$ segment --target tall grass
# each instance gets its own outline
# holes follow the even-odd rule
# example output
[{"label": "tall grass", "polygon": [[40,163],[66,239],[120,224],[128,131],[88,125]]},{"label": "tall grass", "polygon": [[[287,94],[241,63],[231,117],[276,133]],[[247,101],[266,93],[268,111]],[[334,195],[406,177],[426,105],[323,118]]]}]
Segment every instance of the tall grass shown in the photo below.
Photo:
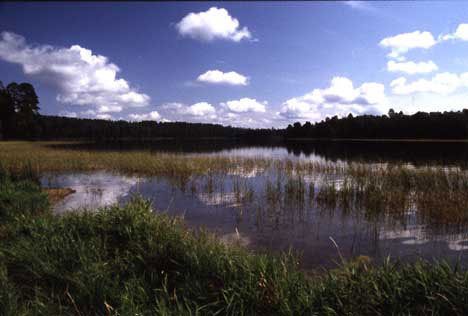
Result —
[{"label": "tall grass", "polygon": [[[62,143],[0,142],[0,160],[5,168],[15,174],[22,173],[39,174],[47,172],[82,171],[105,170],[149,176],[161,176],[167,178],[175,187],[195,193],[201,191],[210,194],[224,190],[225,178],[234,175],[254,173],[267,174],[274,182],[268,180],[263,183],[264,187],[256,191],[244,181],[234,180],[233,190],[237,201],[243,203],[255,200],[259,192],[266,192],[262,195],[266,200],[267,204],[275,209],[288,209],[302,207],[307,200],[311,206],[327,209],[341,208],[346,213],[362,212],[369,219],[373,220],[385,217],[400,221],[405,221],[404,213],[417,212],[418,219],[441,229],[454,226],[463,227],[468,224],[468,171],[455,168],[431,167],[414,168],[403,164],[380,164],[340,163],[309,161],[280,160],[260,158],[224,157],[216,156],[176,154],[141,151],[124,152],[80,150],[68,150],[58,147]],[[312,179],[308,184],[304,179],[313,177],[318,174],[323,176],[324,182]],[[340,187],[336,185],[336,179],[342,179]]]},{"label": "tall grass", "polygon": [[0,244],[4,290],[0,292],[0,301],[4,314],[34,313],[52,315],[75,314],[85,315],[106,314],[134,315],[139,314],[183,314],[196,313],[203,315],[216,313],[236,315],[241,314],[263,314],[300,312],[305,307],[296,291],[306,293],[307,283],[301,273],[294,268],[295,262],[292,257],[277,258],[268,256],[252,255],[234,246],[229,247],[215,240],[213,236],[203,231],[189,232],[181,221],[164,215],[153,215],[149,202],[136,198],[125,207],[111,207],[98,212],[53,216],[31,217],[11,226]]},{"label": "tall grass", "polygon": [[28,166],[24,169],[20,170],[20,172],[15,174],[10,174],[0,163],[0,223],[16,217],[19,215],[28,215],[47,211],[49,207],[49,201],[46,193],[42,192],[41,188],[36,183],[37,176],[33,174]]},{"label": "tall grass", "polygon": [[137,197],[125,207],[114,206],[91,212],[70,213],[60,216],[43,213],[17,212],[22,220],[9,219],[0,224],[4,231],[0,238],[0,315],[11,315],[466,315],[468,311],[468,272],[444,263],[431,265],[423,262],[402,265],[388,261],[382,266],[374,266],[367,260],[344,262],[341,266],[322,274],[307,277],[297,269],[298,261],[291,253],[279,257],[253,254],[237,246],[224,244],[205,231],[187,229],[182,220],[153,212],[150,203]]}]

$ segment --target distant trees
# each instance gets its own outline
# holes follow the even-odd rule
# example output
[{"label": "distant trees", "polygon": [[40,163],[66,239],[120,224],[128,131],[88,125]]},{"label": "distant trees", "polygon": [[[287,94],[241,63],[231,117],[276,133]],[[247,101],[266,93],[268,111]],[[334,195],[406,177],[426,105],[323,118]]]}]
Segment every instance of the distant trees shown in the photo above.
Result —
[{"label": "distant trees", "polygon": [[14,82],[10,83],[5,87],[0,80],[0,134],[6,138],[14,137],[19,138],[29,138],[33,137],[37,131],[36,127],[37,127],[36,121],[39,114],[39,100],[33,86],[28,83],[22,83],[18,84]]},{"label": "distant trees", "polygon": [[346,117],[340,118],[335,116],[313,124],[307,122],[303,125],[296,123],[288,126],[285,134],[286,138],[358,138],[383,139],[387,138],[396,139],[464,139],[468,138],[468,110],[453,112],[418,112],[412,115],[406,115],[402,112],[396,113],[393,109],[389,109],[388,115],[365,115],[354,117],[351,114]]},{"label": "distant trees", "polygon": [[39,99],[33,86],[28,83],[10,83],[5,87],[0,80],[0,138],[13,139],[85,139],[93,140],[106,139],[175,137],[182,138],[213,137],[234,138],[264,142],[286,138],[366,138],[377,139],[381,138],[404,139],[464,139],[468,138],[468,109],[456,112],[421,112],[411,115],[406,115],[401,112],[397,113],[391,108],[387,115],[363,115],[355,117],[351,114],[342,118],[335,116],[316,123],[307,122],[302,125],[299,121],[289,126],[285,129],[252,129],[201,123],[171,122],[166,123],[151,121],[135,122],[72,118],[53,116],[44,116],[39,114]]},{"label": "distant trees", "polygon": [[256,130],[211,124],[178,122],[159,122],[153,121],[131,122],[121,120],[117,121],[90,119],[73,118],[53,116],[44,116],[40,115],[37,121],[39,131],[35,138],[42,139],[67,139],[65,138],[100,140],[107,139],[113,139],[115,140],[127,138],[150,139],[165,137],[190,138],[210,137],[231,138],[265,139],[277,133],[275,130],[265,129]]},{"label": "distant trees", "polygon": [[10,83],[5,87],[0,81],[0,138],[9,139],[87,139],[91,140],[108,139],[138,138],[142,139],[164,137],[192,138],[201,137],[242,138],[248,140],[266,140],[271,137],[279,137],[283,131],[272,129],[250,129],[212,124],[177,122],[170,122],[166,123],[150,121],[135,122],[72,118],[56,116],[45,116],[39,114],[39,99],[32,85],[28,83]]}]

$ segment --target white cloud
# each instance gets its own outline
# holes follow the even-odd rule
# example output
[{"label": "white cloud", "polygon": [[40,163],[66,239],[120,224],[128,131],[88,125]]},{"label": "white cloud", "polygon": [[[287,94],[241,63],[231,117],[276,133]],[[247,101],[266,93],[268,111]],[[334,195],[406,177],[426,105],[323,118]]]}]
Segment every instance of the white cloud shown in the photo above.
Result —
[{"label": "white cloud", "polygon": [[155,121],[161,119],[161,118],[160,114],[156,111],[150,111],[152,112],[141,114],[129,114],[128,116],[130,120],[135,121],[150,121],[148,120]]},{"label": "white cloud", "polygon": [[98,114],[97,116],[96,114],[96,119],[108,120],[112,120],[112,116],[109,114]]},{"label": "white cloud", "polygon": [[455,32],[450,34],[446,34],[446,35],[439,37],[443,40],[457,40],[468,41],[468,24],[462,23],[463,24],[459,24]]},{"label": "white cloud", "polygon": [[77,113],[76,112],[64,111],[60,111],[58,115],[60,116],[72,118],[76,118],[77,117]]},{"label": "white cloud", "polygon": [[210,70],[198,76],[197,81],[202,82],[214,84],[242,85],[248,85],[248,77],[242,75],[238,73],[233,71],[225,73],[219,70]]},{"label": "white cloud", "polygon": [[201,102],[188,106],[183,106],[179,109],[179,113],[184,114],[188,114],[194,116],[213,116],[216,112],[214,107],[210,104],[206,102]]},{"label": "white cloud", "polygon": [[343,1],[345,2],[340,2],[354,9],[360,10],[363,11],[369,11],[373,12],[377,10],[373,7],[371,5],[368,1]]},{"label": "white cloud", "polygon": [[227,107],[230,111],[239,113],[244,112],[266,112],[266,107],[267,103],[266,101],[262,102],[258,102],[256,99],[246,98],[240,98],[242,99],[228,101],[224,103],[221,103],[221,105]]},{"label": "white cloud", "polygon": [[349,114],[380,113],[382,107],[386,102],[386,98],[383,84],[371,82],[363,83],[359,88],[354,88],[352,81],[344,77],[333,77],[330,87],[323,89],[315,89],[311,92],[303,96],[292,98],[283,103],[282,107],[279,113],[280,117],[317,121],[326,117],[335,115],[344,116]]},{"label": "white cloud", "polygon": [[459,75],[451,73],[445,72],[436,75],[430,79],[420,79],[409,83],[406,78],[402,77],[393,80],[390,85],[394,94],[401,95],[407,95],[417,93],[430,93],[446,95],[454,92],[461,87],[468,87],[468,72]]},{"label": "white cloud", "polygon": [[109,62],[107,57],[100,55],[96,55],[90,50],[75,44],[69,48],[59,48],[47,45],[30,46],[26,41],[24,37],[10,32],[1,32],[0,37],[0,59],[21,65],[25,74],[44,80],[58,89],[57,100],[62,103],[75,105],[92,106],[99,112],[119,112],[128,107],[140,107],[148,105],[150,97],[131,88],[125,79],[117,78],[117,74],[120,70],[117,65]]},{"label": "white cloud", "polygon": [[406,114],[413,114],[419,111],[430,112],[459,111],[468,108],[468,101],[466,98],[466,91],[462,90],[446,95],[442,94],[426,93],[420,93],[412,95],[391,95],[389,98],[389,103],[395,111],[402,111]]},{"label": "white cloud", "polygon": [[176,28],[181,35],[204,41],[211,41],[217,39],[224,39],[238,42],[245,38],[246,40],[252,37],[247,27],[240,28],[238,20],[230,16],[229,12],[223,8],[212,7],[206,11],[195,13],[190,13],[183,18],[180,22],[176,24]]},{"label": "white cloud", "polygon": [[422,62],[415,62],[411,61],[405,62],[396,62],[391,60],[387,62],[387,70],[391,72],[401,72],[409,74],[425,73],[429,73],[438,70],[438,66],[432,61]]},{"label": "white cloud", "polygon": [[97,112],[100,113],[117,112],[121,112],[122,110],[122,106],[114,105],[109,106],[107,105],[101,105],[97,107]]},{"label": "white cloud", "polygon": [[413,31],[415,32],[405,33],[399,34],[394,36],[385,38],[380,41],[380,45],[383,47],[389,48],[392,50],[387,56],[399,60],[403,60],[404,58],[403,54],[407,53],[409,50],[417,48],[427,49],[435,45],[437,42],[431,33],[426,31]]},{"label": "white cloud", "polygon": [[[243,98],[230,103],[232,109],[229,108],[227,103],[231,101],[223,102],[218,106],[214,106],[206,102],[201,102],[190,105],[176,102],[164,104],[158,107],[162,116],[171,121],[176,121],[197,122],[236,126],[249,127],[272,127],[272,121],[277,118],[275,112],[271,111],[262,111],[267,102],[259,102],[254,99]],[[237,113],[231,110],[237,110]]]},{"label": "white cloud", "polygon": [[174,116],[175,115],[174,119],[177,120],[177,118],[183,119],[190,120],[195,116],[200,117],[212,118],[216,116],[216,110],[210,103],[206,102],[200,102],[189,105],[177,102],[173,102],[169,103],[162,104],[160,108],[170,116]]},{"label": "white cloud", "polygon": [[95,111],[91,109],[89,110],[83,111],[80,113],[81,115],[90,116],[94,116],[96,115],[96,111]]}]

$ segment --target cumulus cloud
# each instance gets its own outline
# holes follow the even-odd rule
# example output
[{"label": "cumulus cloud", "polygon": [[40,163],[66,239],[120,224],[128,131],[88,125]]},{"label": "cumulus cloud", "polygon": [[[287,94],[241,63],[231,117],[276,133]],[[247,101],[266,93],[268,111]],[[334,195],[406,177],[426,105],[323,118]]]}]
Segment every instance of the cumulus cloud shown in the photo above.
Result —
[{"label": "cumulus cloud", "polygon": [[190,105],[177,102],[167,103],[157,107],[161,115],[171,121],[181,121],[207,123],[247,127],[272,127],[274,119],[278,119],[276,113],[272,111],[266,111],[265,106],[269,103],[265,101],[261,102],[254,99],[242,98],[241,99],[221,102],[216,106],[206,102],[200,102]]},{"label": "cumulus cloud", "polygon": [[428,73],[438,70],[438,66],[432,61],[422,62],[415,62],[411,61],[405,62],[398,62],[391,60],[387,62],[387,70],[391,72],[401,72],[409,74]]},{"label": "cumulus cloud", "polygon": [[97,112],[103,113],[110,112],[119,112],[128,107],[142,107],[148,105],[150,97],[133,89],[125,79],[116,77],[120,70],[117,65],[110,62],[107,57],[95,54],[89,49],[76,45],[66,48],[60,48],[47,45],[34,46],[27,44],[24,37],[10,32],[1,32],[0,37],[0,59],[21,65],[24,73],[29,76],[35,77],[53,85],[58,91],[57,100],[65,104],[89,106],[96,107]]},{"label": "cumulus cloud", "polygon": [[415,32],[405,33],[399,34],[394,36],[385,38],[380,41],[380,45],[383,47],[392,49],[388,56],[388,57],[397,59],[398,60],[404,60],[404,54],[410,50],[416,48],[427,49],[433,46],[437,43],[432,34],[432,33],[425,31],[413,31]]},{"label": "cumulus cloud", "polygon": [[462,23],[463,24],[459,24],[455,32],[450,34],[448,34],[441,36],[441,39],[444,40],[455,40],[468,41],[468,24]]},{"label": "cumulus cloud", "polygon": [[266,101],[262,102],[258,102],[256,99],[246,98],[240,98],[242,99],[229,101],[220,104],[225,107],[230,111],[239,113],[246,112],[266,112],[266,107],[267,103]]},{"label": "cumulus cloud", "polygon": [[227,72],[223,72],[219,70],[210,70],[198,76],[197,81],[206,83],[215,84],[241,85],[246,86],[248,83],[248,77],[245,76],[233,71]]},{"label": "cumulus cloud", "polygon": [[153,121],[160,120],[161,118],[160,114],[156,111],[152,111],[148,113],[138,114],[129,114],[128,116],[130,120],[135,121]]},{"label": "cumulus cloud", "polygon": [[377,113],[381,112],[380,107],[386,102],[386,98],[383,84],[371,82],[365,83],[358,87],[354,88],[352,81],[344,77],[334,77],[331,82],[330,87],[323,89],[315,89],[311,92],[303,96],[292,98],[284,102],[280,111],[278,114],[282,117],[290,119],[305,119],[317,121],[326,117],[335,115],[344,116],[350,114]]},{"label": "cumulus cloud", "polygon": [[121,112],[123,108],[121,107],[123,106],[113,105],[101,105],[97,107],[97,112],[100,113],[118,112]]},{"label": "cumulus cloud", "polygon": [[215,108],[210,104],[206,102],[201,102],[193,104],[185,109],[186,113],[187,113],[194,116],[200,116],[211,115],[215,114]]},{"label": "cumulus cloud", "polygon": [[251,34],[247,27],[240,28],[239,21],[231,16],[227,10],[223,8],[212,7],[206,11],[195,13],[190,13],[184,17],[181,21],[176,24],[176,28],[181,35],[190,37],[194,39],[205,41],[211,41],[217,39],[223,39],[238,42],[242,40],[251,38]]},{"label": "cumulus cloud", "polygon": [[190,120],[191,117],[201,117],[212,118],[216,117],[216,110],[210,103],[206,102],[200,102],[190,105],[185,104],[176,102],[167,103],[159,107],[170,115],[176,115],[176,119],[179,118]]},{"label": "cumulus cloud", "polygon": [[436,74],[432,79],[420,79],[409,83],[406,78],[402,77],[393,80],[390,85],[394,94],[401,95],[407,95],[417,93],[432,93],[445,95],[450,94],[462,87],[468,87],[468,71],[459,75],[447,72]]}]

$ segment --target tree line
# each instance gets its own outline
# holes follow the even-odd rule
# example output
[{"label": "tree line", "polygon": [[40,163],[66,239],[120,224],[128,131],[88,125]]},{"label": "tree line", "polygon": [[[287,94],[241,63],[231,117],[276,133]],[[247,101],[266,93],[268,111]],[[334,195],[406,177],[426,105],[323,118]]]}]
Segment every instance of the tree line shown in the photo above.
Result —
[{"label": "tree line", "polygon": [[5,87],[0,80],[0,139],[87,139],[91,140],[135,138],[144,139],[151,139],[163,137],[196,138],[204,137],[235,138],[251,141],[266,141],[282,139],[303,138],[325,139],[334,138],[359,139],[468,139],[468,109],[455,112],[421,112],[411,115],[406,115],[401,112],[397,113],[392,109],[385,115],[363,115],[354,117],[351,113],[345,118],[332,117],[313,124],[309,122],[302,124],[298,121],[284,129],[252,129],[201,123],[144,121],[140,122],[116,121],[41,115],[39,111],[39,99],[33,86],[29,83],[19,83],[12,82]]},{"label": "tree line", "polygon": [[115,121],[95,119],[72,118],[59,116],[49,116],[39,114],[39,99],[32,85],[28,83],[10,83],[6,87],[0,82],[0,139],[75,139],[106,140],[130,138],[149,139],[164,137],[195,138],[207,137],[232,138],[240,138],[248,140],[266,139],[279,136],[283,131],[272,129],[254,129],[225,126],[214,124],[178,122],[162,122],[150,121],[132,122],[121,120]]},{"label": "tree line", "polygon": [[363,115],[354,117],[351,113],[345,118],[332,117],[313,124],[309,122],[302,124],[298,122],[288,126],[285,133],[285,138],[315,138],[319,139],[326,138],[365,139],[463,139],[468,138],[468,108],[461,111],[439,112],[418,112],[412,115],[406,115],[401,112],[397,113],[391,108],[387,115]]}]

